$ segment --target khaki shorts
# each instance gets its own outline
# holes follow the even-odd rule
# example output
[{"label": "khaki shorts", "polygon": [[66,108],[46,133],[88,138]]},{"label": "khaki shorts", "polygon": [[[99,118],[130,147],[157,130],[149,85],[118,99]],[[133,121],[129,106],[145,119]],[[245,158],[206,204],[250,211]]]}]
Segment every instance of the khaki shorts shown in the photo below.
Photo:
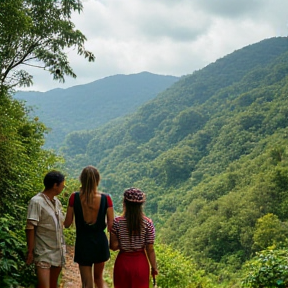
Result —
[{"label": "khaki shorts", "polygon": [[35,266],[43,269],[50,269],[52,265],[49,263],[42,261],[38,261],[40,262],[35,262]]}]

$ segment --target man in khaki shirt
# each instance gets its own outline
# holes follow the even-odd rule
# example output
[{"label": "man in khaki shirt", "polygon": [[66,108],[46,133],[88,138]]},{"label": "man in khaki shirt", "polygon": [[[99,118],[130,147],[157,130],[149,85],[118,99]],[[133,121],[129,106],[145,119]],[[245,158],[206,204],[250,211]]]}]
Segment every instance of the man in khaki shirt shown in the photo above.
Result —
[{"label": "man in khaki shirt", "polygon": [[26,234],[28,250],[26,263],[29,265],[34,262],[36,267],[38,283],[38,287],[43,288],[57,288],[58,277],[65,262],[65,249],[63,233],[63,228],[64,216],[62,212],[62,206],[60,201],[55,197],[61,193],[65,186],[64,182],[65,178],[64,175],[57,171],[50,171],[44,178],[44,183],[45,189],[32,198],[29,203],[27,215]]}]

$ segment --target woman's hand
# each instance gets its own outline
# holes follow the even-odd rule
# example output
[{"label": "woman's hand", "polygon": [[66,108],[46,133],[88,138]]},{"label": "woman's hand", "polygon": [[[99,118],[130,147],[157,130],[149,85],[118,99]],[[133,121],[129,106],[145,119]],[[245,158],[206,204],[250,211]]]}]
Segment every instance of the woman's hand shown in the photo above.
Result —
[{"label": "woman's hand", "polygon": [[112,251],[116,251],[116,250],[120,249],[119,244],[117,237],[114,233],[110,232],[110,245],[109,243],[110,248]]},{"label": "woman's hand", "polygon": [[151,274],[153,278],[157,275],[159,274],[159,273],[157,268],[153,268],[152,266],[151,270]]}]

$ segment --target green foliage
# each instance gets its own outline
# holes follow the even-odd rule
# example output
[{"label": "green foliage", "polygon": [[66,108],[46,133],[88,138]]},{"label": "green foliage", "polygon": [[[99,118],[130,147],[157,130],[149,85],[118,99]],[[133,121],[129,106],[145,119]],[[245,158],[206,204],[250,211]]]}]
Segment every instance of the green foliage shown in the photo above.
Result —
[{"label": "green foliage", "polygon": [[11,97],[4,88],[0,93],[0,156],[1,160],[0,165],[0,215],[6,215],[0,219],[0,239],[1,243],[0,262],[0,287],[11,287],[19,284],[27,287],[35,282],[33,267],[27,267],[25,263],[25,252],[26,242],[23,234],[28,202],[32,196],[42,190],[43,186],[43,177],[49,170],[56,167],[55,163],[58,159],[52,152],[43,150],[42,146],[44,142],[44,134],[47,128],[36,118],[32,119],[28,117],[28,112],[22,104]]},{"label": "green foliage", "polygon": [[108,285],[108,287],[113,287],[113,270],[115,261],[117,256],[119,252],[120,251],[114,251],[110,250],[110,259],[105,263],[105,267],[103,275],[103,277],[105,281]]},{"label": "green foliage", "polygon": [[191,173],[195,168],[196,163],[199,153],[191,147],[187,145],[181,145],[180,147],[176,147],[166,152],[163,152],[159,157],[155,159],[155,166],[157,170],[153,173],[157,173],[159,175],[158,178],[161,178],[161,182],[168,186],[176,184],[178,181],[182,181],[187,179],[190,177]]},{"label": "green foliage", "polygon": [[19,231],[15,231],[16,226],[15,224],[18,220],[6,214],[0,218],[0,286],[4,288],[21,286],[23,287],[27,287],[31,284],[36,283],[36,277],[33,265],[29,267],[25,264],[26,258],[26,247],[23,232],[25,230]]},{"label": "green foliage", "polygon": [[66,245],[69,245],[74,246],[75,244],[76,234],[76,230],[75,226],[73,226],[68,229],[64,229],[64,233],[65,241]]},{"label": "green foliage", "polygon": [[254,249],[261,250],[263,250],[270,246],[275,245],[282,243],[284,243],[287,239],[288,234],[287,229],[275,214],[270,213],[266,215],[265,215],[257,220],[257,222],[255,226],[255,231],[253,236],[254,244]]},{"label": "green foliage", "polygon": [[213,287],[211,280],[207,277],[203,277],[203,271],[197,269],[195,263],[190,259],[184,257],[182,253],[167,245],[159,244],[155,246],[155,248],[159,273],[156,277],[157,281],[157,287],[166,288],[180,287],[193,288],[202,287],[204,288]]},{"label": "green foliage", "polygon": [[261,288],[267,287],[271,288],[282,287],[287,287],[288,283],[288,260],[287,249],[275,249],[271,248],[273,249],[266,250],[256,253],[256,256],[245,264],[246,275],[242,283],[242,287],[254,287]]},{"label": "green foliage", "polygon": [[196,109],[190,107],[182,111],[173,119],[173,123],[171,131],[167,133],[172,135],[171,136],[171,142],[173,142],[177,143],[188,135],[193,133],[200,129],[200,128],[204,126],[205,122],[205,119],[203,115],[195,110]]},{"label": "green foliage", "polygon": [[66,154],[67,157],[71,156],[75,156],[74,157],[78,154],[81,154],[85,152],[87,144],[91,139],[92,138],[90,134],[85,132],[79,133],[74,132],[74,133],[69,133],[65,140],[65,146],[66,144],[69,148],[69,150],[64,148],[62,151],[67,150],[69,154]]},{"label": "green foliage", "polygon": [[65,52],[65,48],[76,48],[78,54],[82,55],[90,61],[94,61],[95,58],[93,54],[85,49],[84,45],[86,38],[79,30],[75,29],[75,25],[71,21],[71,13],[75,11],[79,12],[83,9],[81,1],[73,0],[42,1],[28,0],[9,0],[0,2],[0,9],[1,13],[0,22],[0,65],[1,69],[0,74],[0,82],[1,86],[11,87],[18,86],[31,86],[33,77],[24,70],[16,70],[21,65],[25,65],[37,67],[41,67],[50,72],[56,80],[63,81],[65,75],[76,77],[76,76],[69,64],[69,60]]},{"label": "green foliage", "polygon": [[43,187],[42,180],[44,174],[57,160],[54,154],[41,148],[44,142],[44,134],[46,130],[45,126],[36,119],[30,119],[27,115],[27,111],[23,105],[14,99],[9,94],[5,93],[0,93],[0,149],[1,164],[0,162],[0,171],[1,175],[0,182],[0,191],[1,195],[0,206],[0,213],[8,213],[17,217],[21,215],[20,220],[23,220],[23,206],[25,209],[30,198]]}]

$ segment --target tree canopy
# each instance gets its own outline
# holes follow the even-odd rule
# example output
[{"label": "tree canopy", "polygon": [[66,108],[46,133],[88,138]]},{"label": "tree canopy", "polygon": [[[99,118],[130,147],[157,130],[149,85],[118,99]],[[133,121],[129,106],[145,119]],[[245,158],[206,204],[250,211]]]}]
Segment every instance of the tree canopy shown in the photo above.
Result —
[{"label": "tree canopy", "polygon": [[67,55],[67,48],[76,48],[79,55],[82,55],[90,61],[94,61],[95,57],[92,52],[87,51],[84,46],[86,39],[85,35],[80,31],[76,29],[74,24],[71,20],[71,16],[73,12],[81,12],[83,7],[81,1],[77,0],[4,0],[0,2],[0,83],[1,87],[29,86],[33,84],[32,77],[25,69],[27,66],[41,67],[53,75],[54,80],[65,81],[65,75],[69,76],[76,77],[70,64]]}]

